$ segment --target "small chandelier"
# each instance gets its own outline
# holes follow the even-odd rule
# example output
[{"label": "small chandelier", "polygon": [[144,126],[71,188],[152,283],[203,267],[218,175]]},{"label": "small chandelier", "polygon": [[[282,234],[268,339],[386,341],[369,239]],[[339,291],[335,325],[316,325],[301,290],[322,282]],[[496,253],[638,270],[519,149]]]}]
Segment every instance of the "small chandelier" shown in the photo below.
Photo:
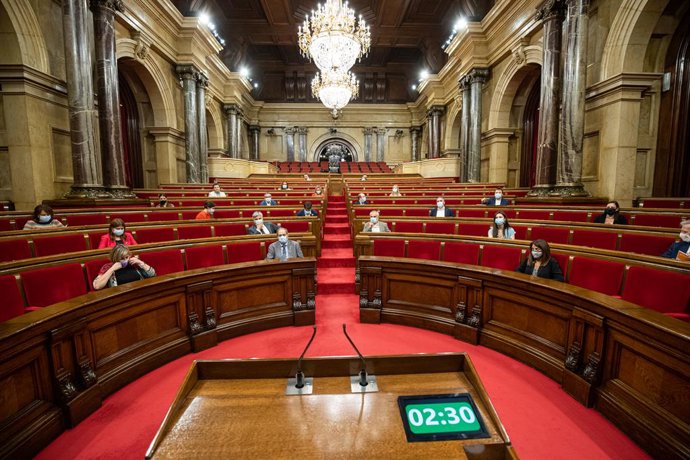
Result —
[{"label": "small chandelier", "polygon": [[334,119],[338,118],[340,110],[348,104],[350,100],[358,97],[359,89],[359,83],[355,76],[350,72],[331,70],[322,73],[324,74],[317,73],[312,82],[311,86],[313,95],[320,100],[327,108],[331,109],[331,114]]},{"label": "small chandelier", "polygon": [[312,11],[311,21],[308,14],[303,25],[299,27],[298,34],[299,47],[303,56],[314,60],[318,68],[323,71],[328,71],[332,69],[338,71],[348,71],[354,64],[356,60],[368,54],[371,44],[371,37],[369,28],[360,15],[358,22],[353,11],[345,2],[344,6],[341,0],[326,0],[325,4],[319,4],[316,11]]}]

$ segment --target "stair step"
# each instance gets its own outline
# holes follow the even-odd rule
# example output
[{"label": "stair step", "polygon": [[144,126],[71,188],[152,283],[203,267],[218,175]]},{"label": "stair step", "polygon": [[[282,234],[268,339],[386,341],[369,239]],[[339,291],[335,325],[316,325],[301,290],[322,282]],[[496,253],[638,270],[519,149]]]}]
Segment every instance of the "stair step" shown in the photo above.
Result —
[{"label": "stair step", "polygon": [[347,248],[351,249],[353,248],[353,244],[351,240],[328,240],[324,239],[322,243],[322,248],[329,249],[343,248]]},{"label": "stair step", "polygon": [[329,284],[323,285],[319,284],[317,288],[320,295],[337,294],[351,294],[355,293],[355,284],[354,282],[350,284],[339,284],[335,285],[333,284]]},{"label": "stair step", "polygon": [[343,235],[347,234],[348,235],[350,234],[350,230],[349,225],[345,224],[340,224],[344,226],[340,227],[336,227],[334,226],[339,224],[328,224],[327,224],[325,229],[324,231],[324,235],[332,234],[337,235]]},{"label": "stair step", "polygon": [[347,215],[341,216],[333,216],[329,214],[326,218],[326,223],[347,223],[348,219]]}]

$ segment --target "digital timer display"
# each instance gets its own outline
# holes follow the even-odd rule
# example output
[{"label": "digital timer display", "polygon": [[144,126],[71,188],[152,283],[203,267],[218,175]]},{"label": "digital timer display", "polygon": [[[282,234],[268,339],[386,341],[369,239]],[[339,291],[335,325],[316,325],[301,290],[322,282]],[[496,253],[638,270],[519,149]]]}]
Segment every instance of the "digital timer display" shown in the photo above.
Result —
[{"label": "digital timer display", "polygon": [[490,438],[483,421],[470,394],[464,393],[462,394],[431,395],[419,396],[402,396],[398,398],[398,402],[408,442],[462,439]]}]

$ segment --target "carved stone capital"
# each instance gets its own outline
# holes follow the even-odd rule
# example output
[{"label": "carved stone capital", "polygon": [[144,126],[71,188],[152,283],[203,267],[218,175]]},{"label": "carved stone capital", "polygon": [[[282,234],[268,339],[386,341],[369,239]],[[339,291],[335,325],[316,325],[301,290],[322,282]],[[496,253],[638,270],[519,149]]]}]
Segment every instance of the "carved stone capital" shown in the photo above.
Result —
[{"label": "carved stone capital", "polygon": [[298,128],[296,127],[286,127],[282,129],[285,133],[289,135],[293,135],[297,132]]},{"label": "carved stone capital", "polygon": [[388,129],[386,128],[379,128],[376,130],[376,134],[380,136],[385,135],[387,133]]},{"label": "carved stone capital", "polygon": [[151,41],[147,38],[140,32],[136,32],[132,35],[135,42],[135,46],[134,53],[137,60],[142,61],[146,60],[151,45]]},{"label": "carved stone capital", "polygon": [[124,12],[124,5],[122,0],[90,0],[90,7],[93,12],[100,8],[111,10],[113,12]]},{"label": "carved stone capital", "polygon": [[181,80],[191,80],[196,81],[198,78],[200,72],[195,66],[191,65],[177,65],[175,70]]},{"label": "carved stone capital", "polygon": [[371,135],[375,133],[376,128],[372,127],[366,127],[368,128],[363,128],[363,133],[366,135]]},{"label": "carved stone capital", "polygon": [[475,68],[470,71],[467,76],[469,76],[470,84],[479,83],[483,84],[487,81],[490,75],[490,70],[487,68]]},{"label": "carved stone capital", "polygon": [[445,112],[445,106],[437,105],[433,105],[428,112],[428,116],[432,117],[434,116],[438,117],[442,116]]},{"label": "carved stone capital", "polygon": [[249,132],[253,133],[257,133],[257,134],[261,132],[261,128],[260,125],[249,125],[248,128]]},{"label": "carved stone capital", "polygon": [[471,81],[469,77],[469,75],[465,75],[461,77],[460,78],[458,82],[459,84],[459,89],[461,92],[470,91]]},{"label": "carved stone capital", "polygon": [[537,21],[546,20],[557,19],[562,20],[564,16],[565,9],[565,4],[563,0],[547,0],[537,8],[537,12],[535,18]]},{"label": "carved stone capital", "polygon": [[203,72],[199,72],[197,76],[197,86],[200,88],[206,89],[208,87],[209,83],[209,77]]},{"label": "carved stone capital", "polygon": [[409,128],[409,132],[413,135],[418,135],[421,131],[421,127],[417,126],[413,126]]},{"label": "carved stone capital", "polygon": [[301,134],[307,134],[309,130],[307,127],[298,127],[297,130],[298,133]]}]

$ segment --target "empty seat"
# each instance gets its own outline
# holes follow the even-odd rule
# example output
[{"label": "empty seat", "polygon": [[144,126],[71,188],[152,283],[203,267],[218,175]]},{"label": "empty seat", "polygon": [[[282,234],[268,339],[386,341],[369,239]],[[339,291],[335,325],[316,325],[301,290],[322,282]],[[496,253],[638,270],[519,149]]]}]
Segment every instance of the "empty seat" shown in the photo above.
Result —
[{"label": "empty seat", "polygon": [[622,294],[623,299],[647,308],[687,321],[690,317],[688,307],[690,300],[690,276],[665,270],[641,266],[633,266],[629,268]]},{"label": "empty seat", "polygon": [[187,248],[185,250],[187,265],[188,270],[213,266],[223,265],[225,263],[222,249],[222,245],[219,244],[215,245],[211,245],[195,246]]},{"label": "empty seat", "polygon": [[[224,219],[237,218],[241,217],[240,215],[240,211],[238,210],[234,210],[220,209],[215,211],[214,216],[215,218],[220,219]],[[218,205],[218,203],[215,204]]]},{"label": "empty seat", "polygon": [[489,224],[460,223],[459,225],[458,232],[459,235],[472,236],[482,236],[486,237],[488,234]]},{"label": "empty seat", "polygon": [[483,266],[513,271],[519,266],[521,257],[521,248],[510,247],[499,245],[485,245],[482,250],[481,265]]},{"label": "empty seat", "polygon": [[581,257],[574,257],[568,281],[574,285],[592,290],[613,296],[619,294],[621,283],[625,269],[625,265],[621,263],[611,261]]},{"label": "empty seat", "polygon": [[[410,217],[429,217],[429,209],[421,208],[409,208],[405,210],[405,216]],[[388,215],[394,215],[390,212],[393,210],[386,209],[384,212]]]},{"label": "empty seat", "polygon": [[73,233],[75,234],[55,235],[45,237],[35,238],[33,242],[34,244],[34,252],[36,257],[41,257],[66,253],[83,251],[87,250],[87,243],[84,234],[80,233]]},{"label": "empty seat", "polygon": [[553,216],[553,221],[578,222],[587,222],[589,218],[589,213],[586,211],[554,211]]},{"label": "empty seat", "polygon": [[425,228],[425,233],[442,234],[451,234],[449,235],[455,234],[456,224],[452,222],[427,222]]},{"label": "empty seat", "polygon": [[13,239],[0,240],[0,262],[7,262],[24,259],[31,258],[32,256],[29,245],[29,240],[25,238],[17,238]]},{"label": "empty seat", "polygon": [[107,225],[108,223],[105,214],[92,213],[88,214],[68,214],[65,216],[67,225],[71,227],[79,226],[94,225]]},{"label": "empty seat", "polygon": [[244,242],[231,244],[226,245],[228,258],[228,263],[238,263],[262,260],[261,242],[257,241],[252,241],[248,242]]},{"label": "empty seat", "polygon": [[193,226],[182,226],[178,227],[178,236],[180,240],[185,239],[190,239],[211,238],[212,236],[211,225],[195,225]]},{"label": "empty seat", "polygon": [[622,236],[619,249],[620,251],[658,256],[664,252],[675,240],[674,236],[650,235],[632,233],[624,232]]},{"label": "empty seat", "polygon": [[679,228],[682,218],[678,215],[668,215],[649,213],[639,213],[634,216],[632,224],[640,226],[660,227],[669,228]]},{"label": "empty seat", "polygon": [[405,257],[405,241],[401,239],[376,239],[372,241],[373,247],[373,256],[399,257]]},{"label": "empty seat", "polygon": [[411,233],[422,233],[424,224],[423,222],[405,221],[396,221],[393,225],[392,231],[396,232]]},{"label": "empty seat", "polygon": [[227,224],[218,224],[214,225],[214,233],[216,237],[245,235],[247,232],[245,224],[239,223],[229,223]]},{"label": "empty seat", "polygon": [[296,210],[286,209],[271,209],[267,211],[269,217],[275,218],[278,217],[287,217],[294,216],[296,212]]},{"label": "empty seat", "polygon": [[169,227],[157,227],[155,228],[150,228],[140,229],[136,231],[135,240],[140,244],[144,244],[148,243],[172,241],[176,239],[175,234],[173,228]]},{"label": "empty seat", "polygon": [[463,209],[458,211],[459,213],[459,217],[468,218],[486,218],[486,213],[488,212],[484,209]]},{"label": "empty seat", "polygon": [[480,244],[474,243],[452,242],[446,242],[444,246],[443,260],[449,262],[470,264],[474,265],[478,264]]},{"label": "empty seat", "polygon": [[569,242],[570,229],[569,228],[541,226],[531,226],[530,240],[543,239],[549,243],[564,244],[568,244]]},{"label": "empty seat", "polygon": [[614,232],[610,232],[590,230],[577,229],[573,231],[572,244],[575,245],[591,247],[603,249],[614,250],[616,249],[616,243],[618,238],[618,234]]},{"label": "empty seat", "polygon": [[85,280],[81,265],[77,263],[33,270],[22,273],[21,277],[26,298],[29,305],[40,307],[44,307],[82,295],[87,292]]},{"label": "empty seat", "polygon": [[149,213],[149,221],[174,221],[179,220],[179,213],[171,211],[153,211]]},{"label": "empty seat", "polygon": [[2,302],[0,308],[0,322],[8,320],[21,315],[25,312],[24,300],[23,299],[17,282],[14,275],[5,275],[0,277],[0,291],[2,294]]},{"label": "empty seat", "polygon": [[309,232],[309,221],[296,221],[294,222],[287,222],[280,224],[281,226],[288,229],[288,231],[293,233],[298,232]]},{"label": "empty seat", "polygon": [[0,220],[0,231],[10,231],[15,230],[14,226],[12,223],[12,219],[10,218],[3,218],[1,219]]},{"label": "empty seat", "polygon": [[517,212],[517,219],[530,220],[546,221],[550,220],[550,212],[541,210],[521,210]]},{"label": "empty seat", "polygon": [[181,251],[178,249],[169,249],[171,250],[156,251],[141,253],[139,258],[155,269],[157,276],[162,276],[171,273],[176,273],[184,271],[184,265]]},{"label": "empty seat", "polygon": [[125,223],[138,222],[143,222],[147,221],[146,213],[140,212],[135,212],[133,213],[115,213],[110,215],[110,219],[111,221],[116,218],[122,219]]},{"label": "empty seat", "polygon": [[180,213],[182,217],[182,220],[193,220],[197,217],[196,216],[201,209],[198,211],[183,211]]},{"label": "empty seat", "polygon": [[432,260],[439,260],[441,241],[421,240],[412,240],[408,242],[408,257]]}]

